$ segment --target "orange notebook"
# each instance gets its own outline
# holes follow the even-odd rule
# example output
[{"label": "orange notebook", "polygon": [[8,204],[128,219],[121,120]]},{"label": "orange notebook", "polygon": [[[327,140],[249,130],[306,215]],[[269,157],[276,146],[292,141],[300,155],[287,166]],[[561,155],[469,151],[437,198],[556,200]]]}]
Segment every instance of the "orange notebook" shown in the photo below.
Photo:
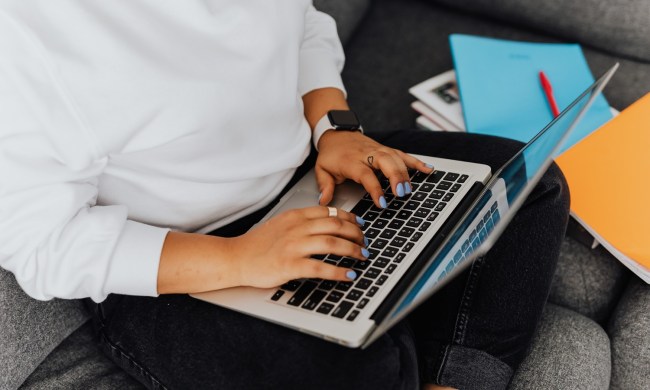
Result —
[{"label": "orange notebook", "polygon": [[571,192],[571,213],[600,242],[622,262],[650,284],[650,92],[626,109],[616,117],[560,155],[556,160],[566,176]]}]

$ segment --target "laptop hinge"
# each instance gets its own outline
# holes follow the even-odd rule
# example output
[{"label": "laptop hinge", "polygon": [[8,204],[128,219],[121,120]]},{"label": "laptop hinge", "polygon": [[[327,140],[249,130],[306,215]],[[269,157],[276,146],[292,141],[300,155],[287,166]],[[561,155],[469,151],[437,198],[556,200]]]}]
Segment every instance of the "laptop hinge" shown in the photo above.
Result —
[{"label": "laptop hinge", "polygon": [[438,249],[479,195],[485,186],[482,182],[476,181],[449,217],[443,224],[435,235],[412,264],[381,304],[369,318],[378,324],[382,322],[403,295],[404,291],[408,288],[420,272],[422,267],[418,266],[430,259]]}]

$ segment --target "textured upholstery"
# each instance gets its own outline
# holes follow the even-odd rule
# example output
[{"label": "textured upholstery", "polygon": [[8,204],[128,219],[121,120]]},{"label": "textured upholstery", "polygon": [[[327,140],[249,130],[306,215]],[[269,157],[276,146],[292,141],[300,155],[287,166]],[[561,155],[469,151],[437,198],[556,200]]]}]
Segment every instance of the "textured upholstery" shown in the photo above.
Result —
[{"label": "textured upholstery", "polygon": [[54,300],[45,302],[35,300],[26,295],[19,286],[12,274],[0,268],[0,389],[12,389],[18,387],[47,356],[56,347],[82,324],[87,320],[88,316],[79,301]]},{"label": "textured upholstery", "polygon": [[343,44],[347,43],[356,28],[370,6],[371,0],[349,0],[345,1],[337,0],[314,0],[314,5],[317,9],[330,15],[336,20],[339,37]]}]

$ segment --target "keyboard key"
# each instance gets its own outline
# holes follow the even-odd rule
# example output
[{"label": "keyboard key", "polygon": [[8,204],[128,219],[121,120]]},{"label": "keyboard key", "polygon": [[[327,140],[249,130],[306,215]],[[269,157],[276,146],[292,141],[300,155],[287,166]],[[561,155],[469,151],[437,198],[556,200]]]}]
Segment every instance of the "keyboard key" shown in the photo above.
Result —
[{"label": "keyboard key", "polygon": [[338,263],[337,261],[329,259],[326,259],[324,262],[328,264],[335,265],[339,264]]},{"label": "keyboard key", "polygon": [[426,181],[430,183],[436,183],[447,173],[443,171],[436,171],[427,177]]},{"label": "keyboard key", "polygon": [[463,252],[466,252],[468,249],[470,245],[469,242],[469,240],[465,240],[463,244],[462,243],[462,248],[461,248]]},{"label": "keyboard key", "polygon": [[335,288],[338,290],[344,291],[348,291],[352,285],[352,282],[338,282],[338,283]]},{"label": "keyboard key", "polygon": [[454,184],[454,186],[453,184],[449,190],[450,191],[455,193],[456,192],[461,188],[461,184]]},{"label": "keyboard key", "polygon": [[453,198],[454,194],[450,192],[450,193],[445,194],[445,195],[442,199],[442,201],[448,202]]},{"label": "keyboard key", "polygon": [[342,256],[337,255],[333,254],[330,254],[326,257],[329,259],[337,261],[342,259]]},{"label": "keyboard key", "polygon": [[366,271],[363,276],[369,278],[373,279],[380,275],[381,274],[381,270],[377,268],[372,267]]},{"label": "keyboard key", "polygon": [[470,233],[469,240],[471,242],[476,239],[477,235],[477,234],[476,230],[474,230]]},{"label": "keyboard key", "polygon": [[494,227],[494,222],[493,224],[492,219],[489,219],[487,223],[486,222],[486,227],[489,234],[493,229]]},{"label": "keyboard key", "polygon": [[483,228],[484,224],[483,220],[479,220],[478,224],[477,222],[476,230],[478,231]]},{"label": "keyboard key", "polygon": [[407,221],[406,225],[409,227],[417,228],[423,221],[421,218],[416,218],[414,217]]},{"label": "keyboard key", "polygon": [[365,278],[361,278],[356,284],[355,287],[361,289],[365,290],[366,289],[372,285],[372,281],[369,279]]},{"label": "keyboard key", "polygon": [[366,306],[369,301],[369,299],[367,298],[362,298],[357,305],[358,310],[359,309],[363,309]]},{"label": "keyboard key", "polygon": [[415,201],[409,201],[404,205],[404,209],[407,210],[415,210],[419,207],[420,203]]},{"label": "keyboard key", "polygon": [[445,192],[446,191],[436,190],[431,193],[430,198],[436,199],[440,199],[444,196]]},{"label": "keyboard key", "polygon": [[395,263],[400,263],[406,256],[406,254],[404,253],[399,253],[395,258]]},{"label": "keyboard key", "polygon": [[391,241],[390,245],[397,247],[402,247],[406,242],[406,238],[398,236]]},{"label": "keyboard key", "polygon": [[363,219],[367,221],[374,221],[379,215],[378,213],[370,211],[368,211],[363,215]]},{"label": "keyboard key", "polygon": [[484,242],[487,236],[487,232],[486,229],[481,229],[481,231],[479,233],[479,239],[481,243]]},{"label": "keyboard key", "polygon": [[437,217],[440,214],[437,212],[433,212],[427,217],[427,221],[434,221]]},{"label": "keyboard key", "polygon": [[388,274],[392,274],[392,273],[397,267],[397,265],[395,264],[391,264],[386,268],[385,273]]},{"label": "keyboard key", "polygon": [[364,270],[369,266],[370,262],[371,261],[363,260],[358,260],[353,266],[354,269],[359,270]]},{"label": "keyboard key", "polygon": [[374,238],[378,236],[380,232],[380,230],[371,228],[372,229],[368,229],[364,234],[367,238]]},{"label": "keyboard key", "polygon": [[462,258],[462,254],[461,250],[458,250],[454,256],[453,260],[456,265]]},{"label": "keyboard key", "polygon": [[389,204],[388,207],[390,209],[394,210],[398,210],[403,206],[404,202],[396,200],[395,200]]},{"label": "keyboard key", "polygon": [[419,191],[413,194],[411,199],[417,201],[423,201],[425,198],[426,200],[427,194]]},{"label": "keyboard key", "polygon": [[415,231],[415,229],[407,227],[403,227],[398,234],[399,235],[405,237],[410,237]]},{"label": "keyboard key", "polygon": [[345,316],[353,306],[353,303],[347,301],[343,301],[332,313],[332,316],[337,318],[341,318],[345,317]]},{"label": "keyboard key", "polygon": [[486,225],[488,221],[489,220],[491,219],[491,214],[488,212],[487,211],[483,218],[483,221]]},{"label": "keyboard key", "polygon": [[415,171],[417,172],[411,177],[411,181],[416,183],[420,183],[424,181],[427,177],[428,175],[425,173],[419,171]]},{"label": "keyboard key", "polygon": [[379,288],[376,286],[374,286],[370,288],[366,294],[369,297],[373,297],[375,295]]},{"label": "keyboard key", "polygon": [[351,211],[353,214],[361,216],[362,215],[373,206],[373,202],[371,200],[367,200],[361,199],[355,206]]},{"label": "keyboard key", "polygon": [[281,286],[282,289],[290,291],[296,291],[300,286],[301,282],[296,280],[291,280]]},{"label": "keyboard key", "polygon": [[445,191],[449,189],[452,185],[453,184],[447,181],[441,181],[436,187],[437,190],[443,190]]},{"label": "keyboard key", "polygon": [[387,209],[386,209],[382,212],[381,217],[389,220],[395,217],[396,212],[395,210]]},{"label": "keyboard key", "polygon": [[439,202],[437,206],[433,209],[438,212],[443,210],[447,203],[443,202]]},{"label": "keyboard key", "polygon": [[422,237],[423,233],[422,232],[419,232],[415,233],[411,239],[411,241],[416,242]]},{"label": "keyboard key", "polygon": [[309,310],[314,310],[316,307],[322,300],[327,294],[325,291],[319,290],[315,290],[309,297],[302,306],[302,308]]},{"label": "keyboard key", "polygon": [[288,304],[294,306],[299,306],[309,295],[317,286],[317,284],[313,282],[309,281],[305,281],[299,289],[295,292],[293,296],[289,299]]},{"label": "keyboard key", "polygon": [[497,202],[494,202],[492,206],[491,207],[490,211],[494,213],[497,209],[498,207]]},{"label": "keyboard key", "polygon": [[468,179],[468,175],[464,174],[462,175],[461,175],[457,181],[457,182],[462,183],[463,183]]},{"label": "keyboard key", "polygon": [[413,247],[415,244],[412,242],[410,242],[406,244],[402,250],[405,252],[409,252]]},{"label": "keyboard key", "polygon": [[398,219],[393,219],[388,226],[389,228],[393,229],[398,230],[402,227],[405,222],[405,221]]},{"label": "keyboard key", "polygon": [[333,291],[327,296],[326,301],[334,302],[335,303],[339,301],[340,301],[343,296],[343,293],[337,291]]},{"label": "keyboard key", "polygon": [[[431,222],[425,222],[420,226],[419,230],[421,231],[425,231],[431,226]],[[415,239],[414,241],[416,241]]]},{"label": "keyboard key", "polygon": [[435,187],[434,185],[429,183],[424,183],[426,184],[422,184],[419,189],[421,192],[425,192],[427,193],[432,191]]},{"label": "keyboard key", "polygon": [[383,268],[390,263],[390,260],[386,258],[380,257],[378,259],[373,262],[373,266]]},{"label": "keyboard key", "polygon": [[360,312],[358,311],[360,310],[353,310],[349,316],[347,318],[348,321],[354,321]]},{"label": "keyboard key", "polygon": [[401,210],[396,216],[396,218],[407,220],[412,216],[412,212],[404,210]]},{"label": "keyboard key", "polygon": [[381,232],[380,237],[386,239],[391,239],[397,232],[396,230],[390,229],[385,229],[385,230]]},{"label": "keyboard key", "polygon": [[414,215],[419,218],[425,218],[429,215],[430,209],[425,208],[421,208],[417,210]]},{"label": "keyboard key", "polygon": [[334,308],[334,305],[333,305],[329,303],[322,303],[318,309],[317,310],[318,313],[327,314]]},{"label": "keyboard key", "polygon": [[357,260],[352,258],[346,257],[347,258],[343,258],[338,264],[339,267],[348,268],[352,267],[356,262]]},{"label": "keyboard key", "polygon": [[388,225],[389,221],[385,219],[380,218],[375,221],[374,222],[372,225],[373,228],[380,229],[380,230],[384,228]]},{"label": "keyboard key", "polygon": [[336,281],[328,280],[324,280],[319,286],[320,289],[327,290],[331,290],[336,285]]},{"label": "keyboard key", "polygon": [[346,297],[346,299],[350,300],[355,301],[359,300],[363,295],[364,294],[363,291],[355,289],[351,290]]},{"label": "keyboard key", "polygon": [[277,290],[271,298],[271,300],[276,301],[277,301],[284,295],[285,291],[281,290]]},{"label": "keyboard key", "polygon": [[376,258],[379,254],[379,251],[375,249],[369,248],[371,249],[368,249],[370,256],[369,255],[368,259],[372,259]]},{"label": "keyboard key", "polygon": [[381,275],[376,281],[375,283],[380,286],[384,284],[388,278],[388,276],[386,275]]},{"label": "keyboard key", "polygon": [[[384,239],[378,239],[373,242],[372,247],[378,249],[383,249],[387,244],[388,246],[388,241]],[[382,234],[384,233],[383,231]]]},{"label": "keyboard key", "polygon": [[390,246],[389,246],[382,252],[382,256],[391,258],[395,256],[398,252],[398,249]]},{"label": "keyboard key", "polygon": [[492,213],[492,218],[495,225],[500,221],[500,215],[498,210],[495,210],[493,214]]},{"label": "keyboard key", "polygon": [[456,180],[459,176],[459,174],[450,172],[444,177],[444,180],[453,181],[451,182],[456,181]]},{"label": "keyboard key", "polygon": [[427,199],[424,203],[423,201],[422,207],[431,209],[435,207],[438,202],[437,200],[429,199]]}]

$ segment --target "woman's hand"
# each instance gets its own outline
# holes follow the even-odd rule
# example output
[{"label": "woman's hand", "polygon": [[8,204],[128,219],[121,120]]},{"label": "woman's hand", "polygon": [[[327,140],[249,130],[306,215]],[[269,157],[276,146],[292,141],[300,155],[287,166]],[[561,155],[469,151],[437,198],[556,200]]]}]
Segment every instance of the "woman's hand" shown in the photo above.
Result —
[{"label": "woman's hand", "polygon": [[384,146],[364,135],[359,132],[349,131],[328,131],[323,134],[318,143],[319,151],[315,169],[316,177],[321,191],[320,204],[325,205],[329,204],[333,197],[335,185],[349,179],[361,184],[372,197],[376,206],[383,208],[387,207],[382,188],[374,170],[380,171],[389,179],[393,193],[400,197],[411,193],[411,187],[410,178],[407,172],[407,168],[416,169],[428,174],[434,171],[433,167],[401,151]]},{"label": "woman's hand", "polygon": [[263,224],[241,236],[231,239],[229,251],[236,261],[238,285],[266,288],[278,286],[292,279],[307,278],[316,278],[345,281],[353,280],[356,276],[353,270],[332,265],[309,258],[313,255],[330,253],[365,260],[369,254],[365,246],[366,241],[359,226],[365,222],[358,217],[342,210],[337,210],[337,217],[330,217],[328,207],[318,206],[288,211],[272,218]]}]

